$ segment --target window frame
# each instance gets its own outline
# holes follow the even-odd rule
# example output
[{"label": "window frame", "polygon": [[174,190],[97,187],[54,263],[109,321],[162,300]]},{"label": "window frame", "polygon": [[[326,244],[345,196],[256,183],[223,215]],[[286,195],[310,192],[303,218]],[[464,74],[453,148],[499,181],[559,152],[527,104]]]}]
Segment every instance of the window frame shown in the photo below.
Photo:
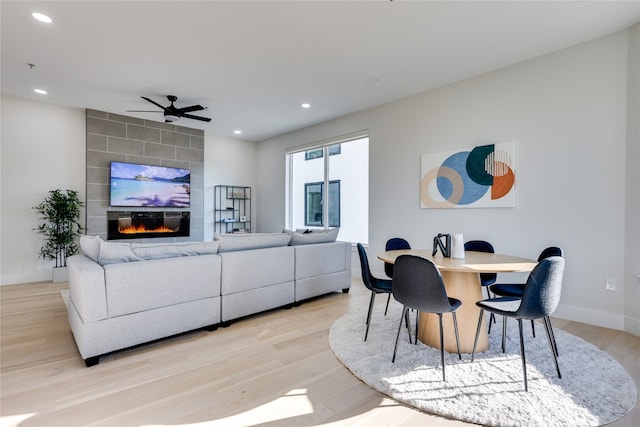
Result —
[{"label": "window frame", "polygon": [[[298,173],[293,170],[299,168],[305,169],[305,151],[319,149],[323,150],[322,162],[319,162],[324,170],[324,182],[328,182],[330,174],[329,167],[331,155],[327,152],[325,155],[324,150],[333,145],[350,143],[357,140],[366,139],[366,147],[364,153],[365,162],[364,167],[367,171],[364,177],[359,179],[364,180],[364,186],[355,198],[364,197],[366,203],[358,203],[365,208],[363,215],[366,215],[368,202],[369,180],[368,171],[370,135],[367,128],[349,133],[285,148],[285,196],[284,200],[285,208],[285,215],[284,220],[285,228],[291,229],[302,228],[305,222],[304,187],[298,187],[306,182],[323,180],[321,177],[295,181],[294,176]],[[348,235],[352,241],[368,242],[368,220],[364,220],[364,227],[361,220],[356,226],[354,232],[348,231],[354,236]],[[342,228],[345,224],[346,219],[341,217],[346,206],[353,205],[349,200],[340,200],[340,224],[341,229],[339,237],[343,234]],[[353,191],[353,182],[342,182],[342,178],[337,176],[341,181],[340,195],[347,190]],[[327,224],[331,222],[328,217],[328,209],[323,212],[325,219],[322,223]],[[344,146],[340,145],[340,154],[345,154]],[[328,192],[329,186],[325,185],[323,191]],[[353,217],[348,221],[353,226]],[[328,199],[328,193],[324,196]],[[352,152],[348,149],[347,153]],[[329,228],[325,225],[325,229]]]},{"label": "window frame", "polygon": [[[305,151],[305,161],[320,159],[324,157],[324,150],[322,146],[318,148],[310,149]],[[341,142],[336,144],[328,145],[328,150],[329,156],[341,154]]]},{"label": "window frame", "polygon": [[[323,204],[324,196],[324,182],[322,181],[304,183],[304,196],[305,194],[304,203],[304,225],[314,227],[324,227],[324,202]],[[329,188],[328,197],[331,198],[331,188],[337,189],[337,197],[331,199],[329,205],[329,212],[328,219],[329,227],[340,227],[341,219],[340,212],[341,206],[341,180],[329,180]],[[320,190],[319,194],[321,194],[320,200],[321,218],[319,222],[309,222],[309,201],[308,194],[309,196],[308,188],[312,186],[319,186]],[[337,222],[332,222],[332,213],[337,215]]]}]

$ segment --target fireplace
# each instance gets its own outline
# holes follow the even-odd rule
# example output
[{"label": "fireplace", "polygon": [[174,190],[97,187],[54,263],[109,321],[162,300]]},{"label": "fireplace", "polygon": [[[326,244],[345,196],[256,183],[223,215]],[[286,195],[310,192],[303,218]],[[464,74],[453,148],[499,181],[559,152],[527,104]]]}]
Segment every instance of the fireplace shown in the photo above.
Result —
[{"label": "fireplace", "polygon": [[174,237],[189,236],[190,232],[190,212],[186,211],[181,212],[177,211],[153,212],[147,211],[143,212],[139,211],[133,212],[112,211],[107,212],[108,230],[108,240],[165,237]]}]

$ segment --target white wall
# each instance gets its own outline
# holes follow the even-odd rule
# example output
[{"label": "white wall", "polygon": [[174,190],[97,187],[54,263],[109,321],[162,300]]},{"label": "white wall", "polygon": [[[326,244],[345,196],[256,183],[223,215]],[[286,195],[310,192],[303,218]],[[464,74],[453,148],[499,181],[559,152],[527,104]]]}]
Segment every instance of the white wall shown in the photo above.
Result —
[{"label": "white wall", "polygon": [[[387,239],[394,236],[408,237],[413,247],[430,247],[437,232],[463,232],[466,239],[480,238],[492,241],[498,252],[535,258],[544,247],[557,244],[565,249],[567,262],[561,306],[555,315],[623,330],[625,309],[637,317],[638,300],[625,306],[625,287],[630,286],[624,274],[625,210],[625,156],[627,145],[627,79],[628,33],[624,31],[419,95],[266,141],[258,145],[258,158],[269,160],[259,165],[257,177],[261,194],[259,229],[278,229],[284,216],[284,149],[368,128],[370,139],[370,249],[374,254],[382,250]],[[516,140],[516,207],[495,209],[421,209],[419,201],[420,155],[508,140]],[[605,277],[615,277],[618,283],[618,292],[605,292]]]},{"label": "white wall", "polygon": [[[31,207],[39,203],[49,190],[57,188],[66,188],[78,190],[83,201],[85,197],[85,110],[63,107],[2,95],[1,102],[1,123],[2,127],[0,144],[1,172],[0,263],[0,285],[51,280],[51,264],[37,258],[42,240],[32,229],[37,225],[37,216]],[[229,138],[210,136],[205,131],[205,240],[213,240],[213,187],[218,184],[256,185],[256,143]],[[252,212],[255,222],[256,212],[255,204]],[[253,197],[259,197],[259,192],[253,191]],[[84,222],[84,213],[80,218]]]},{"label": "white wall", "polygon": [[[85,110],[73,109],[2,95],[1,134],[1,174],[0,261],[0,283],[5,284],[35,281],[51,280],[51,262],[38,258],[39,250],[43,242],[42,237],[32,230],[38,223],[38,217],[32,207],[40,203],[50,190],[58,188],[79,191],[81,200],[85,199]],[[84,223],[84,212],[80,220]]]},{"label": "white wall", "polygon": [[626,243],[625,248],[626,259],[625,280],[627,284],[625,288],[625,330],[640,336],[640,184],[640,143],[640,22],[630,29],[629,46],[628,95],[628,110],[627,161],[626,165],[627,169]]},{"label": "white wall", "polygon": [[248,186],[252,187],[252,212],[252,230],[256,232],[256,202],[261,194],[256,189],[256,143],[247,141],[210,135],[205,132],[205,145],[204,178],[205,184],[204,189],[205,193],[204,198],[205,233],[204,240],[208,241],[213,240],[214,230],[213,220],[214,216],[214,185],[227,185]]}]

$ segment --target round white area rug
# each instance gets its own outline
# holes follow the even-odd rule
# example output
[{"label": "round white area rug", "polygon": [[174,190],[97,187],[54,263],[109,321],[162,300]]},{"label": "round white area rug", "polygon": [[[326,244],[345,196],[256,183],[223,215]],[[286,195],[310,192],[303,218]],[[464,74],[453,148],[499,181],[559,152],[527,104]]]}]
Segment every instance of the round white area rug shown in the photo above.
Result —
[{"label": "round white area rug", "polygon": [[403,324],[395,364],[391,360],[402,308],[400,304],[392,302],[387,316],[374,309],[368,340],[364,342],[366,311],[362,310],[345,314],[334,323],[329,334],[330,345],[337,358],[356,376],[375,389],[397,400],[428,412],[473,423],[491,426],[553,426],[582,427],[603,425],[621,418],[635,406],[638,390],[631,377],[615,359],[591,344],[564,331],[554,328],[559,354],[559,362],[562,378],[558,378],[551,352],[542,323],[536,323],[536,338],[532,338],[530,322],[523,323],[529,392],[524,391],[522,364],[519,349],[518,327],[516,320],[508,319],[506,354],[501,351],[501,318],[492,327],[489,350],[477,354],[473,363],[470,354],[463,354],[461,362],[456,354],[445,353],[446,382],[442,381],[439,350],[422,344],[409,344],[407,330]]}]

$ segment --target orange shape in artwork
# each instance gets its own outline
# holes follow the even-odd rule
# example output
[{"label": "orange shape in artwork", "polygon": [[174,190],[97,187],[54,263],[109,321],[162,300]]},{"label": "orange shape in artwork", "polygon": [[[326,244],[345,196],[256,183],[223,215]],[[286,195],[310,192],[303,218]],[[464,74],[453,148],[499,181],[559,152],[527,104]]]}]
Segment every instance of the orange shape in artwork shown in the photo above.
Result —
[{"label": "orange shape in artwork", "polygon": [[491,189],[491,199],[494,200],[499,199],[503,197],[509,193],[514,184],[515,180],[515,176],[512,169],[503,163],[501,162],[495,162],[498,163],[502,163],[500,166],[507,168],[507,172],[503,175],[493,177],[493,183]]}]

